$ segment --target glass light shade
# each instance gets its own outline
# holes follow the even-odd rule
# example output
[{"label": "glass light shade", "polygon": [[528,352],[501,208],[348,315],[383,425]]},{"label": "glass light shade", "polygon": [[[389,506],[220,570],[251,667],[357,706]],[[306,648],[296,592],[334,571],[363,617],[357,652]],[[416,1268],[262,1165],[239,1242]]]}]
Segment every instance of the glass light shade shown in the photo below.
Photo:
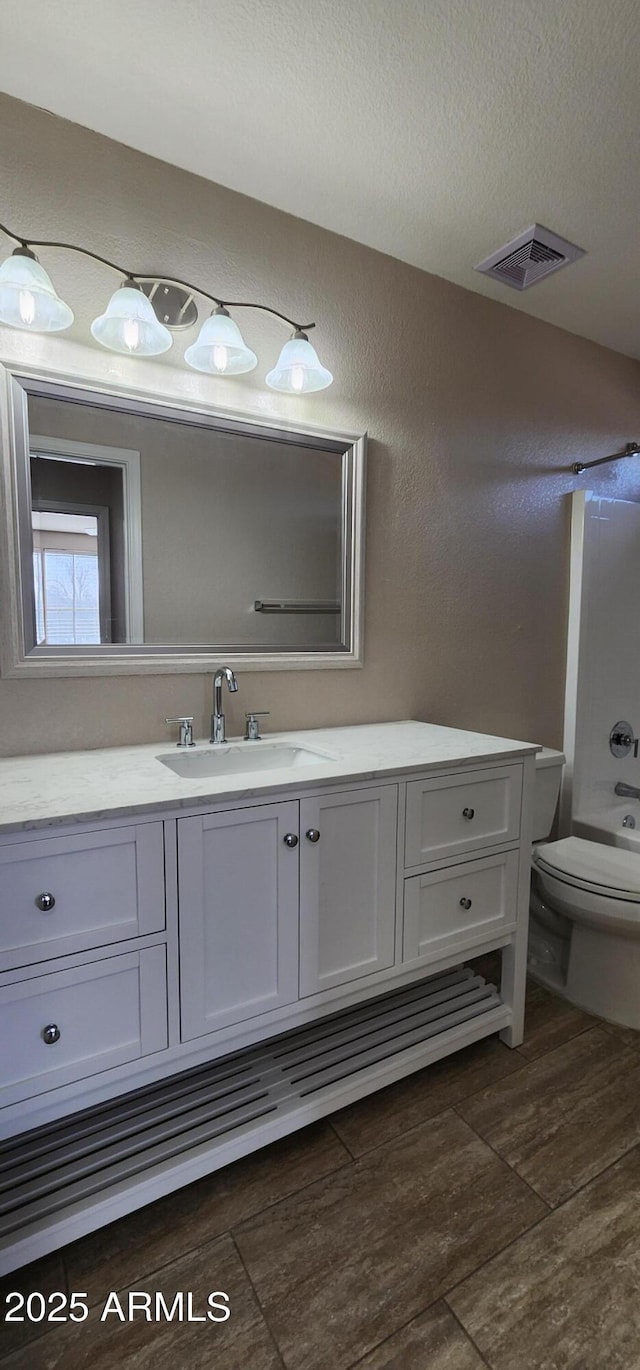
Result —
[{"label": "glass light shade", "polygon": [[91,326],[91,332],[96,341],[106,348],[121,354],[147,357],[162,354],[170,348],[173,340],[170,332],[157,318],[150,302],[140,289],[127,282],[112,295],[104,313],[94,320]]},{"label": "glass light shade", "polygon": [[266,383],[271,389],[287,393],[297,394],[318,391],[330,386],[333,380],[332,372],[322,366],[315,350],[304,333],[297,330],[283,348],[275,368],[266,375]]},{"label": "glass light shade", "polygon": [[185,360],[187,364],[198,371],[212,374],[232,376],[247,373],[257,366],[257,356],[245,343],[238,327],[224,308],[220,307],[205,320],[197,339],[185,352]]},{"label": "glass light shade", "polygon": [[73,310],[58,297],[48,273],[34,257],[19,248],[0,265],[0,322],[34,332],[51,332],[63,330],[70,326],[74,319]]}]

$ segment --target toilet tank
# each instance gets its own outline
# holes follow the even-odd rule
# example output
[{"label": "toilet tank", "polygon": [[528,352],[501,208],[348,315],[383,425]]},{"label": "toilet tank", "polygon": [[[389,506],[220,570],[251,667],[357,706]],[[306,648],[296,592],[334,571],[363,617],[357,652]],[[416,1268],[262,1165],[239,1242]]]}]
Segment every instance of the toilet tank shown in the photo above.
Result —
[{"label": "toilet tank", "polygon": [[552,827],[559,795],[563,767],[566,760],[564,753],[548,748],[543,748],[536,755],[536,763],[533,824],[533,842],[539,842],[548,837]]}]

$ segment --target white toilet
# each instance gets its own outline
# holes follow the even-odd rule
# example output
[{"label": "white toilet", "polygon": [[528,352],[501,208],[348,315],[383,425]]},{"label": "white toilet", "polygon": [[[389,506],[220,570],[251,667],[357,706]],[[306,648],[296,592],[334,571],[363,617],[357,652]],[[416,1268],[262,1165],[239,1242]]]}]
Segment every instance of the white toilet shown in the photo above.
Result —
[{"label": "white toilet", "polygon": [[636,853],[572,836],[553,842],[545,842],[553,822],[565,756],[545,748],[537,757],[528,969],[533,977],[580,1007],[619,1024],[640,1029],[640,857]]}]

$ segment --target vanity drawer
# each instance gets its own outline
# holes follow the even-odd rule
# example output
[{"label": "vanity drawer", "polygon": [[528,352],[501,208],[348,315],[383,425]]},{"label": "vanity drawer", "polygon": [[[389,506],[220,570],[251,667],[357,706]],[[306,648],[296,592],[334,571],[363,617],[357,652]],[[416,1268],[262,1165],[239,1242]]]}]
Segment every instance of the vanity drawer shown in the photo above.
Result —
[{"label": "vanity drawer", "polygon": [[4,1105],[126,1063],[167,1047],[167,999],[165,946],[157,946],[0,987],[0,1001],[4,1039],[12,1048],[3,1053],[0,1068],[0,1104]]},{"label": "vanity drawer", "polygon": [[5,970],[163,930],[165,923],[163,824],[156,822],[63,837],[32,840],[0,846],[0,967]]},{"label": "vanity drawer", "polygon": [[513,851],[479,859],[407,879],[404,885],[403,961],[430,960],[458,946],[465,947],[481,936],[500,932],[514,926],[516,919],[519,852]]},{"label": "vanity drawer", "polygon": [[405,865],[410,868],[492,845],[517,841],[519,837],[522,789],[522,766],[505,766],[488,770],[469,771],[461,775],[407,783]]}]

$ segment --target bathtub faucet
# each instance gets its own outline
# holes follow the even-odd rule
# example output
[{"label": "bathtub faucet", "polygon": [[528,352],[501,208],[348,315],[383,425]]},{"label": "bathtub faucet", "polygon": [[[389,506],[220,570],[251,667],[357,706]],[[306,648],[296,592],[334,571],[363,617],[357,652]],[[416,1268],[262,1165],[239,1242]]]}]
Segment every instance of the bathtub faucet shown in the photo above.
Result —
[{"label": "bathtub faucet", "polygon": [[640,788],[633,786],[621,781],[618,781],[615,786],[615,792],[616,796],[640,799]]}]

